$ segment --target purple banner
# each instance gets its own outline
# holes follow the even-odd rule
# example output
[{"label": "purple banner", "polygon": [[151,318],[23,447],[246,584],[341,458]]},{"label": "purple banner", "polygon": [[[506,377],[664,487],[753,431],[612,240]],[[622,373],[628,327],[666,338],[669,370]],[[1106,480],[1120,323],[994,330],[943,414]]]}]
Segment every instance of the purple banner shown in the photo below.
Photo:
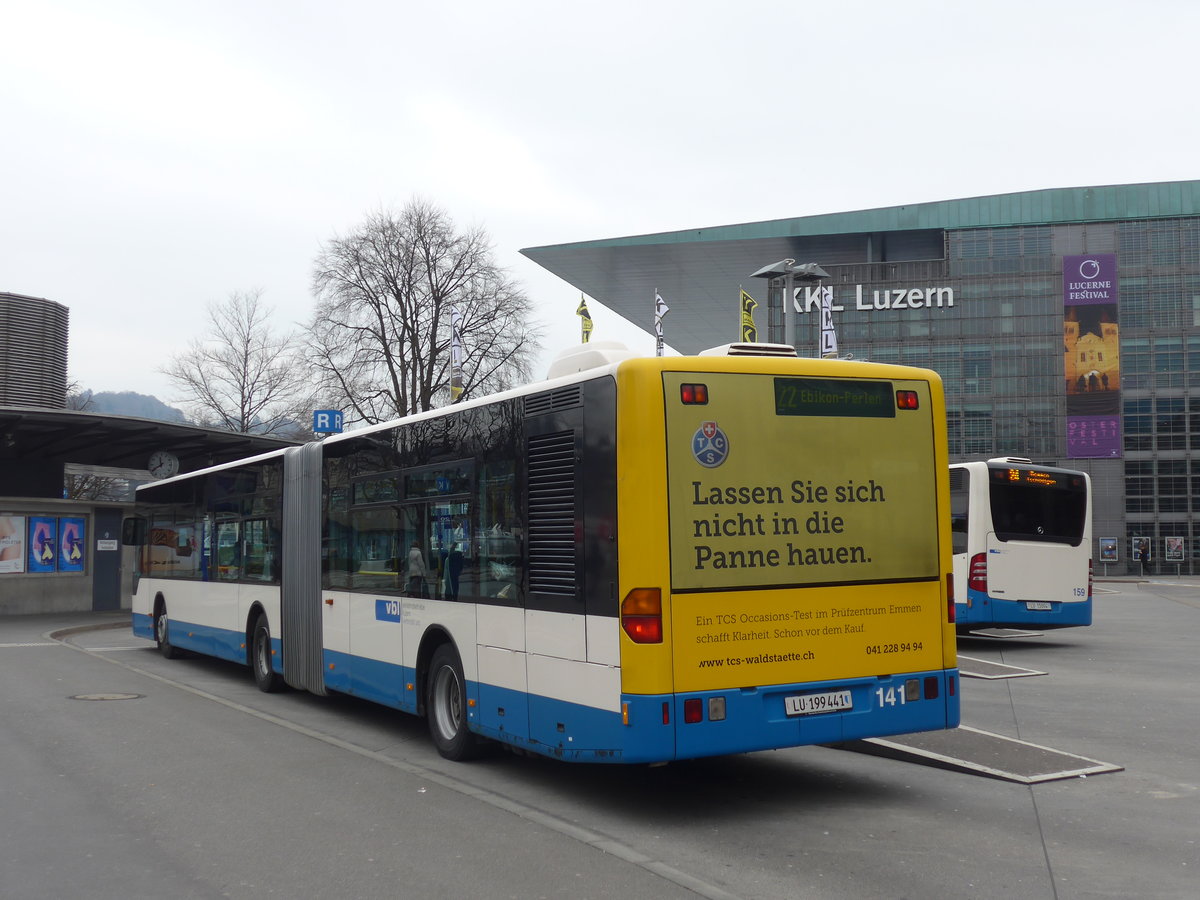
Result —
[{"label": "purple banner", "polygon": [[1064,379],[1067,398],[1067,458],[1113,458],[1121,456],[1120,407],[1120,373],[1117,265],[1115,253],[1063,256],[1064,348]]}]

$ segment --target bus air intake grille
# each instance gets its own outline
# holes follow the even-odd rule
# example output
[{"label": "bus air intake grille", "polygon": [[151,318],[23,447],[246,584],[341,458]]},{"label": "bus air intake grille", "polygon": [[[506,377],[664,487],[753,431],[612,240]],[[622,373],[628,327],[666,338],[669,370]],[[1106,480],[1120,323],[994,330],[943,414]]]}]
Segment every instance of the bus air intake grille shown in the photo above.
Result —
[{"label": "bus air intake grille", "polygon": [[579,384],[566,387],[533,395],[527,396],[524,402],[525,416],[528,417],[582,406],[582,392]]},{"label": "bus air intake grille", "polygon": [[576,498],[575,434],[572,430],[528,438],[529,521],[529,584],[531,592],[564,596],[575,596],[577,583]]}]

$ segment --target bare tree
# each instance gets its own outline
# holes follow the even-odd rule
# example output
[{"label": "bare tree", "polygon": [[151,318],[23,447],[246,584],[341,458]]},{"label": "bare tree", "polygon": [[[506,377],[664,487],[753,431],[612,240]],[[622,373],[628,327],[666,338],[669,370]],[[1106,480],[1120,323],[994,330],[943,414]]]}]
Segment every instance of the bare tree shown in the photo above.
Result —
[{"label": "bare tree", "polygon": [[200,424],[242,433],[293,435],[298,419],[302,420],[311,398],[309,368],[299,362],[300,343],[296,333],[275,334],[268,323],[272,310],[261,302],[262,290],[256,289],[245,293],[233,292],[224,302],[211,304],[208,309],[209,329],[204,339],[194,340],[188,350],[172,358],[170,364],[162,369],[182,393],[190,415]]},{"label": "bare tree", "polygon": [[459,233],[447,213],[424,201],[412,200],[402,211],[373,213],[349,235],[326,242],[315,263],[313,281],[317,304],[309,335],[311,363],[320,371],[322,393],[341,405],[351,419],[374,423],[450,403],[452,315],[459,320],[463,398],[494,392],[528,381],[541,333],[529,319],[529,298],[496,262],[488,236],[480,227]]},{"label": "bare tree", "polygon": [[84,389],[78,380],[68,378],[67,386],[66,409],[77,411],[89,411],[94,407],[93,392],[89,389]]},{"label": "bare tree", "polygon": [[114,501],[132,499],[132,494],[127,480],[110,476],[81,472],[67,472],[64,477],[64,496],[68,499],[94,501]]}]

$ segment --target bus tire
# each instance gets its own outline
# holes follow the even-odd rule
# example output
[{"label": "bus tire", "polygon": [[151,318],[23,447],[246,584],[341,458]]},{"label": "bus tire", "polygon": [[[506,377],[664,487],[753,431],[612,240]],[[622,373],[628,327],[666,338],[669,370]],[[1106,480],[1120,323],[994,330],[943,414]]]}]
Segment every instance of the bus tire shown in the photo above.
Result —
[{"label": "bus tire", "polygon": [[278,692],[283,687],[283,678],[273,669],[271,639],[268,622],[265,614],[260,613],[256,618],[251,632],[251,642],[250,663],[256,685],[260,691],[268,693]]},{"label": "bus tire", "polygon": [[460,659],[453,645],[447,643],[439,646],[433,654],[427,679],[426,709],[430,734],[440,755],[452,761],[461,761],[477,757],[481,750],[481,740],[468,729],[465,680]]},{"label": "bus tire", "polygon": [[181,655],[181,651],[169,642],[169,622],[166,612],[165,602],[160,600],[156,605],[154,621],[154,632],[157,649],[165,659],[178,659]]}]

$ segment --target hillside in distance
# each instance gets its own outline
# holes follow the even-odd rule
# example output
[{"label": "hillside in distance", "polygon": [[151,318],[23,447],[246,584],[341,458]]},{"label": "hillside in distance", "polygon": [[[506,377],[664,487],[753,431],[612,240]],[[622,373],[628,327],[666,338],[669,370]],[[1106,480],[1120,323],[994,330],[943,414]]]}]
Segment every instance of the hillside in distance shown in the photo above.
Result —
[{"label": "hillside in distance", "polygon": [[169,422],[186,423],[187,419],[183,412],[162,402],[153,396],[140,394],[132,391],[114,392],[109,391],[94,393],[85,391],[80,399],[90,394],[90,403],[87,408],[91,412],[151,419]]}]

